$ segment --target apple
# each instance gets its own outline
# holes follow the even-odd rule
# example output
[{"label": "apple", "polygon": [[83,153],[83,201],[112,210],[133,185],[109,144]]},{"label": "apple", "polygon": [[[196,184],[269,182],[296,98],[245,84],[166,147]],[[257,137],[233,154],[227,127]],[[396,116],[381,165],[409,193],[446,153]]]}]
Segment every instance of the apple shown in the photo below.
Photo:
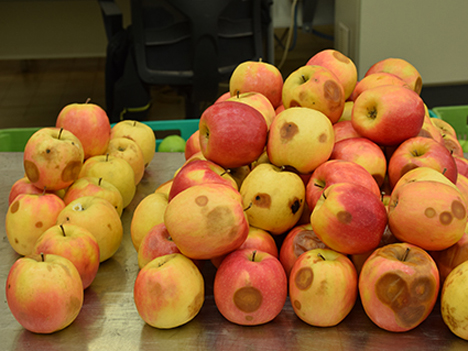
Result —
[{"label": "apple", "polygon": [[111,132],[111,138],[123,137],[128,138],[136,142],[140,147],[143,153],[145,165],[146,168],[153,158],[154,154],[156,151],[156,138],[153,130],[148,125],[138,121],[130,120],[124,120],[117,123],[112,127]]},{"label": "apple", "polygon": [[425,113],[424,103],[421,97],[413,91],[405,87],[392,85],[385,85],[366,90],[355,100],[351,119],[354,129],[361,135],[382,146],[390,146],[397,145],[409,138],[417,136],[423,126]]},{"label": "apple", "polygon": [[203,155],[209,160],[225,168],[234,168],[250,164],[260,156],[263,151],[267,139],[268,127],[262,114],[256,109],[246,104],[234,101],[224,101],[212,105],[203,112],[200,119],[199,130],[199,135],[200,145]]},{"label": "apple", "polygon": [[305,186],[301,178],[293,172],[288,171],[267,163],[263,163],[256,166],[247,176],[241,186],[240,191],[242,198],[244,209],[250,225],[267,231],[274,235],[279,235],[289,230],[297,223],[301,216],[305,202]]},{"label": "apple", "polygon": [[244,180],[250,172],[251,170],[251,165],[245,165],[227,170],[232,179],[234,179],[237,184],[239,190]]},{"label": "apple", "polygon": [[299,256],[305,252],[311,250],[318,248],[328,248],[317,236],[313,230],[310,223],[303,224],[297,225],[288,232],[287,233],[281,245],[279,257],[280,261],[282,264],[288,277],[290,276],[291,269]]},{"label": "apple", "polygon": [[365,74],[365,76],[378,72],[385,72],[393,74],[404,80],[409,87],[418,94],[420,94],[422,87],[422,79],[420,74],[416,68],[412,64],[406,60],[401,58],[387,58],[379,61],[374,64],[369,68]]},{"label": "apple", "polygon": [[426,114],[425,117],[423,125],[420,131],[417,136],[421,136],[431,138],[440,143],[444,144],[444,139],[441,132],[439,128],[435,126],[428,114]]},{"label": "apple", "polygon": [[254,92],[258,92],[266,96],[274,108],[277,108],[281,103],[281,99],[283,87],[283,77],[279,69],[275,66],[269,63],[262,61],[245,61],[237,66],[234,70],[229,81],[229,89],[231,97],[241,93]]},{"label": "apple", "polygon": [[[10,190],[8,201],[9,206],[15,200],[18,195],[23,194],[44,194],[44,189],[41,189],[33,185],[28,178],[25,176],[15,181]],[[56,191],[45,191],[47,193],[52,193],[60,197],[62,197],[64,193],[64,189]]]},{"label": "apple", "polygon": [[344,109],[345,100],[343,87],[336,76],[328,69],[324,67],[315,65],[306,65],[297,69],[288,76],[284,82],[282,98],[283,103],[286,109],[293,107],[305,107],[320,111],[328,117],[332,123],[336,123],[340,118]]},{"label": "apple", "polygon": [[455,130],[451,124],[446,121],[439,118],[433,117],[429,117],[432,122],[439,130],[442,135],[447,134],[448,134],[456,138],[457,136],[456,130]]},{"label": "apple", "polygon": [[164,215],[164,222],[171,237],[181,252],[189,258],[201,260],[209,259],[223,255],[238,248],[246,240],[249,229],[249,224],[242,205],[242,197],[236,189],[224,184],[206,183],[192,186],[181,192],[168,203]]},{"label": "apple", "polygon": [[351,120],[344,120],[336,123],[333,126],[335,137],[335,143],[336,143],[342,140],[352,138],[358,138],[363,137],[353,128]]},{"label": "apple", "polygon": [[187,160],[193,155],[198,152],[201,152],[200,142],[199,135],[199,130],[196,130],[188,139],[186,142],[185,146],[184,155],[186,160]]},{"label": "apple", "polygon": [[6,299],[11,312],[15,318],[25,329],[35,333],[44,334],[49,334],[63,329],[70,325],[77,317],[83,305],[84,293],[80,275],[71,261],[61,256],[50,254],[41,254],[22,257],[15,261],[9,272],[6,282]]},{"label": "apple", "polygon": [[253,92],[247,92],[230,97],[227,101],[235,101],[247,104],[252,107],[256,108],[262,115],[264,117],[268,127],[270,126],[276,114],[275,108],[272,105],[270,101],[266,96],[259,92],[251,91]]},{"label": "apple", "polygon": [[467,160],[464,156],[452,155],[456,163],[458,173],[463,175],[466,177],[468,177],[468,158]]},{"label": "apple", "polygon": [[252,326],[265,324],[271,321],[279,315],[285,305],[287,294],[287,278],[284,270],[279,260],[271,254],[253,249],[235,250],[224,259],[216,272],[213,285],[213,294],[217,308],[224,318],[233,323]]},{"label": "apple", "polygon": [[207,183],[215,183],[224,184],[232,187],[238,191],[238,187],[237,183],[224,168],[213,162],[205,160],[195,160],[182,166],[174,178],[169,194],[168,199],[169,202],[182,191],[193,185]]},{"label": "apple", "polygon": [[388,212],[388,221],[390,229],[397,239],[416,245],[426,250],[443,250],[455,244],[463,235],[467,220],[467,211],[465,201],[459,191],[450,186],[438,181],[423,181],[410,182],[400,186],[392,192]]},{"label": "apple", "polygon": [[20,255],[27,255],[31,253],[37,239],[41,236],[43,232],[54,225],[59,214],[65,207],[64,201],[55,194],[19,194],[9,207],[6,215],[5,222],[6,233],[11,247]]},{"label": "apple", "polygon": [[177,247],[170,236],[163,222],[152,227],[147,234],[143,238],[140,244],[138,251],[138,263],[140,270],[147,264],[155,258],[169,254],[176,253],[180,253],[180,251]]},{"label": "apple", "polygon": [[374,251],[364,263],[359,278],[359,291],[361,300],[365,313],[378,327],[391,332],[403,332],[413,329],[419,325],[429,316],[436,302],[439,290],[439,277],[437,267],[434,261],[426,251],[414,245],[407,243],[396,243],[385,246]]},{"label": "apple", "polygon": [[463,262],[455,268],[448,276],[441,289],[440,307],[441,314],[444,322],[453,334],[465,340],[468,340],[468,307],[466,303],[468,287],[468,281],[467,277],[468,267],[468,262]]},{"label": "apple", "polygon": [[78,177],[84,161],[84,154],[83,147],[80,141],[77,137],[67,130],[58,128],[46,127],[38,130],[29,138],[25,146],[23,158],[24,168],[26,175],[32,184],[41,189],[45,188],[50,191],[64,189],[73,183]]},{"label": "apple", "polygon": [[144,175],[145,169],[145,162],[144,158],[143,153],[139,145],[134,141],[130,139],[122,137],[115,137],[110,140],[105,154],[126,160],[132,168],[134,172],[134,177],[135,185],[139,184]]},{"label": "apple", "polygon": [[79,175],[80,178],[85,177],[95,177],[104,179],[114,185],[121,193],[123,201],[123,208],[127,207],[133,199],[136,191],[135,178],[134,170],[126,160],[112,155],[99,155],[88,158],[84,163]]},{"label": "apple", "polygon": [[319,111],[303,107],[292,107],[277,115],[271,124],[267,144],[267,151],[268,157],[271,163],[279,167],[286,166],[292,167],[300,173],[305,174],[310,173],[317,167],[329,158],[332,152],[334,144],[334,132],[332,124],[325,114]]},{"label": "apple", "polygon": [[349,98],[355,87],[357,82],[357,69],[355,64],[349,57],[334,49],[326,49],[320,51],[314,55],[307,61],[306,65],[318,65],[327,68],[334,73],[343,87],[345,101]]},{"label": "apple", "polygon": [[460,157],[464,157],[464,152],[461,144],[457,137],[453,137],[453,136],[447,133],[443,134],[442,135],[442,139],[443,143],[452,155],[455,155]]},{"label": "apple", "polygon": [[379,199],[381,195],[379,186],[373,176],[362,166],[358,163],[339,159],[333,159],[325,162],[315,169],[306,185],[306,201],[310,209],[313,210],[317,202],[322,196],[325,189],[334,184],[346,182],[358,184],[366,187],[374,193]]},{"label": "apple", "polygon": [[358,293],[357,273],[351,261],[344,254],[328,249],[315,248],[300,255],[292,267],[289,280],[289,296],[296,316],[308,324],[318,327],[332,327],[340,323],[351,311],[356,301]]},{"label": "apple", "polygon": [[280,106],[279,106],[275,109],[275,113],[276,115],[285,110],[285,108],[283,104],[281,102]]},{"label": "apple", "polygon": [[465,201],[465,202],[468,206],[468,177],[464,176],[463,174],[459,174],[457,178],[456,189],[458,189],[462,197]]},{"label": "apple", "polygon": [[318,200],[314,209],[311,215],[311,225],[316,235],[331,249],[346,254],[358,254],[367,252],[376,248],[381,240],[387,223],[387,211],[384,205],[378,197],[370,190],[362,185],[350,183],[337,183],[330,186],[323,192],[322,197]]},{"label": "apple", "polygon": [[360,165],[370,173],[380,187],[382,185],[387,172],[387,160],[383,151],[376,143],[364,137],[354,138],[345,139],[335,143],[333,151],[330,157],[330,160],[343,160],[356,163]]},{"label": "apple", "polygon": [[39,237],[34,246],[32,253],[37,255],[44,254],[53,254],[65,257],[71,261],[78,271],[83,285],[83,289],[89,287],[95,278],[100,264],[100,258],[99,247],[96,238],[85,228],[77,225],[65,224],[63,225],[57,225],[53,226],[47,230]]},{"label": "apple", "polygon": [[164,138],[161,142],[158,147],[158,152],[181,152],[185,153],[186,142],[184,138],[179,135],[174,134],[176,135],[169,135],[165,137]]},{"label": "apple", "polygon": [[130,225],[130,232],[133,245],[136,251],[138,252],[142,241],[148,232],[156,225],[164,222],[164,215],[168,202],[168,195],[164,192],[155,192],[144,197],[136,207],[133,213]]},{"label": "apple", "polygon": [[178,327],[187,323],[196,317],[203,305],[205,299],[204,292],[204,279],[198,268],[190,259],[179,253],[174,253],[155,258],[140,270],[135,281],[133,293],[135,305],[141,318],[149,325],[155,328],[164,329],[169,329]]},{"label": "apple", "polygon": [[388,166],[388,174],[391,187],[393,187],[400,178],[407,172],[412,169],[422,166],[430,167],[445,175],[452,183],[456,184],[457,177],[458,173],[456,164],[453,157],[445,146],[432,139],[423,137],[415,137],[407,140],[400,144],[389,159]]},{"label": "apple", "polygon": [[105,110],[98,105],[93,103],[89,103],[89,99],[84,103],[72,103],[67,105],[60,111],[56,121],[56,127],[65,129],[73,133],[80,141],[84,150],[84,158],[86,159],[92,156],[104,154],[107,148],[110,139],[111,127],[110,122]]},{"label": "apple", "polygon": [[378,86],[389,85],[393,85],[405,87],[410,88],[404,80],[397,76],[393,74],[386,72],[376,72],[363,77],[357,84],[348,100],[355,101],[360,94],[364,91]]},{"label": "apple", "polygon": [[100,262],[104,262],[113,256],[119,248],[123,237],[123,227],[120,217],[112,204],[106,200],[95,196],[84,196],[69,203],[58,215],[56,225],[73,224],[85,228],[94,236],[98,244],[100,253]]},{"label": "apple", "polygon": [[105,199],[111,203],[118,212],[119,216],[121,216],[123,211],[123,199],[119,190],[111,183],[101,178],[93,177],[83,177],[78,179],[69,187],[67,189],[63,199],[66,205],[79,198],[85,196],[96,196]]}]

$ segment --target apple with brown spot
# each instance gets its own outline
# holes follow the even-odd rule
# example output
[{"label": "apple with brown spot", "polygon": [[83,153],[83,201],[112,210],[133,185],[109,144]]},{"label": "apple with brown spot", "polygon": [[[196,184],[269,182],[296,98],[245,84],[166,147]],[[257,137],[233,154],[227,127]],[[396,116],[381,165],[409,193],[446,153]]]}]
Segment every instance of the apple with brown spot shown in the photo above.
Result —
[{"label": "apple with brown spot", "polygon": [[100,262],[100,258],[99,247],[96,238],[86,229],[77,225],[65,224],[63,225],[56,225],[48,229],[39,237],[34,246],[32,254],[40,255],[41,253],[48,254],[53,254],[65,257],[71,261],[79,272],[83,287],[85,289],[90,286],[96,276]]},{"label": "apple with brown spot", "polygon": [[286,109],[293,107],[305,107],[320,111],[328,117],[332,123],[336,123],[340,118],[344,109],[345,100],[343,87],[336,76],[328,69],[324,67],[315,65],[305,65],[292,72],[286,79],[283,87],[282,100]]},{"label": "apple with brown spot", "polygon": [[397,239],[416,245],[426,250],[443,250],[455,244],[464,234],[467,218],[466,204],[459,191],[441,182],[428,180],[407,183],[398,187],[391,195],[388,213],[388,221],[390,229]]},{"label": "apple with brown spot", "polygon": [[329,327],[336,326],[350,313],[357,299],[358,289],[357,273],[352,263],[346,255],[329,249],[316,248],[302,254],[293,265],[289,279],[289,296],[296,316],[308,324],[318,327]]},{"label": "apple with brown spot", "polygon": [[403,80],[399,77],[393,74],[385,72],[375,72],[364,77],[356,84],[355,88],[348,100],[355,101],[360,94],[364,91],[378,86],[389,85],[393,85],[405,87],[410,88],[408,84]]},{"label": "apple with brown spot", "polygon": [[23,158],[23,162],[26,175],[32,184],[41,189],[46,189],[50,191],[64,189],[73,183],[78,177],[84,161],[84,152],[83,147],[79,139],[69,131],[64,129],[58,128],[46,127],[38,130],[30,137],[25,146]]},{"label": "apple with brown spot", "polygon": [[310,173],[329,158],[332,152],[334,144],[334,132],[332,124],[325,114],[319,111],[303,107],[292,107],[277,115],[271,124],[267,144],[267,152],[270,162],[279,167],[286,166],[294,168],[298,172],[304,174]]},{"label": "apple with brown spot", "polygon": [[235,250],[225,258],[216,272],[213,287],[213,293],[216,305],[220,313],[229,321],[236,324],[252,326],[266,324],[278,316],[282,310],[286,301],[287,293],[287,278],[279,259],[268,253],[251,249]]},{"label": "apple with brown spot", "polygon": [[354,102],[351,121],[355,130],[361,135],[371,140],[381,146],[392,146],[397,145],[409,138],[417,136],[423,126],[425,114],[425,107],[422,98],[415,92],[405,87],[392,85],[383,85],[363,91]]},{"label": "apple with brown spot", "polygon": [[387,222],[387,211],[381,200],[369,189],[361,185],[350,183],[336,183],[325,189],[321,197],[318,201],[311,215],[311,221],[312,227],[316,235],[331,249],[346,254],[358,254],[367,252],[376,248],[379,244],[382,238]]},{"label": "apple with brown spot", "polygon": [[32,252],[34,245],[37,240],[46,230],[55,225],[58,215],[65,207],[64,201],[55,194],[19,194],[9,207],[6,215],[5,222],[6,233],[11,246],[19,255],[27,255]]},{"label": "apple with brown spot", "polygon": [[83,305],[84,295],[83,287],[79,273],[71,261],[61,256],[50,254],[24,256],[15,261],[9,272],[6,282],[6,299],[11,312],[17,321],[26,329],[34,333],[45,334],[54,333],[67,327],[76,319]]},{"label": "apple with brown spot", "polygon": [[138,274],[134,284],[134,288],[133,292],[135,305],[141,318],[149,325],[155,328],[164,329],[170,329],[178,327],[187,323],[196,317],[203,305],[205,299],[204,286],[204,279],[198,268],[190,259],[179,253],[174,253],[155,258],[143,267]]},{"label": "apple with brown spot", "polygon": [[427,318],[433,309],[439,293],[439,275],[436,264],[429,254],[419,247],[408,243],[396,243],[385,246],[374,251],[364,264],[359,277],[359,291],[361,300],[365,313],[378,327],[391,332],[404,332],[415,328]]}]

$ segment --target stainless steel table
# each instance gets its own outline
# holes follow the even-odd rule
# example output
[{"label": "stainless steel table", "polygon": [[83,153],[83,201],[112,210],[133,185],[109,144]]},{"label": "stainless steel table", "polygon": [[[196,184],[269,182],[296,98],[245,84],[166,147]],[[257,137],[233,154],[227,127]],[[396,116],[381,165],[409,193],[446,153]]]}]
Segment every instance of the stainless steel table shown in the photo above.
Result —
[{"label": "stainless steel table", "polygon": [[132,245],[130,235],[130,223],[133,211],[139,202],[159,185],[170,179],[184,161],[183,154],[157,153],[147,170],[133,201],[123,213],[124,237],[121,247],[113,257],[102,264],[93,283],[85,292],[84,306],[74,323],[62,331],[49,335],[39,335],[26,331],[13,317],[8,307],[5,296],[5,281],[11,266],[18,257],[9,244],[5,230],[5,215],[7,211],[9,191],[14,182],[23,176],[22,153],[0,153],[0,197],[1,221],[0,272],[2,296],[0,310],[0,350],[81,350],[223,350],[372,350],[412,350],[468,350],[468,342],[454,336],[442,321],[438,303],[429,318],[415,329],[405,333],[393,333],[382,330],[373,324],[365,314],[359,302],[343,322],[332,328],[311,327],[297,318],[288,299],[279,317],[264,326],[245,327],[232,324],[223,318],[216,308],[212,293],[212,285],[215,269],[208,261],[203,268],[206,284],[206,300],[202,309],[195,319],[181,327],[169,330],[159,330],[146,325],[140,317],[133,302],[133,285],[138,272],[137,254]]}]

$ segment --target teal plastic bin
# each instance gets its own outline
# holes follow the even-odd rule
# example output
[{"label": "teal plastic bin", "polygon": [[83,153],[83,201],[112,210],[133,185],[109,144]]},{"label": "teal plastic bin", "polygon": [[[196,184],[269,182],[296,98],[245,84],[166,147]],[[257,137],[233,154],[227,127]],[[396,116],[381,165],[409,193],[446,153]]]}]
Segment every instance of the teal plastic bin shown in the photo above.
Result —
[{"label": "teal plastic bin", "polygon": [[447,122],[454,128],[456,132],[459,139],[466,139],[466,136],[468,136],[468,105],[459,105],[457,106],[435,107],[434,106],[433,110],[438,117]]}]

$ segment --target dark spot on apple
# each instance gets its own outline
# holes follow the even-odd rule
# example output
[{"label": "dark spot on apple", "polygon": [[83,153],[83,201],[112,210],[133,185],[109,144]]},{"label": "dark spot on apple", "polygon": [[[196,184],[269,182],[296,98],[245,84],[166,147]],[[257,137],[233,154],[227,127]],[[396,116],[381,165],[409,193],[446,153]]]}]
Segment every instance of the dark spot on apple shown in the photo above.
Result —
[{"label": "dark spot on apple", "polygon": [[46,149],[46,153],[48,154],[52,151],[50,149]]},{"label": "dark spot on apple", "polygon": [[296,287],[300,290],[306,290],[311,286],[313,282],[314,276],[312,269],[309,267],[304,267],[300,269],[299,269],[294,278],[294,280]]},{"label": "dark spot on apple", "polygon": [[257,193],[257,194],[254,199],[253,204],[256,206],[263,208],[270,208],[271,204],[271,198],[269,194],[261,193]]},{"label": "dark spot on apple", "polygon": [[295,300],[293,303],[295,308],[298,310],[300,310],[302,306],[303,305],[299,302],[301,301]]},{"label": "dark spot on apple", "polygon": [[429,207],[427,208],[426,208],[424,212],[425,216],[429,218],[434,218],[432,217],[436,216],[436,212],[434,208],[430,207]]},{"label": "dark spot on apple", "polygon": [[377,296],[380,301],[394,310],[398,310],[402,308],[407,302],[409,294],[407,284],[398,273],[390,272],[386,273],[379,278],[375,286]]},{"label": "dark spot on apple", "polygon": [[82,164],[82,162],[78,161],[72,161],[67,164],[67,165],[63,170],[61,176],[62,181],[66,182],[70,182],[76,180],[81,170]]},{"label": "dark spot on apple", "polygon": [[78,311],[81,309],[82,305],[82,300],[78,298],[75,296],[71,296],[67,307],[71,311]]},{"label": "dark spot on apple", "polygon": [[342,53],[338,51],[334,51],[333,54],[334,57],[339,61],[347,64],[348,63],[350,62],[350,59],[344,55]]},{"label": "dark spot on apple", "polygon": [[195,202],[198,206],[203,207],[207,205],[208,201],[208,197],[204,195],[201,195],[195,198]]},{"label": "dark spot on apple", "polygon": [[19,210],[20,205],[19,201],[15,201],[10,207],[10,213],[14,214],[15,213]]},{"label": "dark spot on apple", "polygon": [[411,283],[410,291],[412,296],[420,302],[423,303],[427,302],[432,299],[435,293],[435,284],[433,280],[426,276],[418,278]]},{"label": "dark spot on apple", "polygon": [[239,289],[234,293],[233,300],[236,307],[240,310],[247,313],[251,313],[256,311],[262,305],[263,297],[261,292],[257,288],[249,286],[250,287],[243,287]]},{"label": "dark spot on apple", "polygon": [[326,133],[322,133],[318,138],[319,142],[321,143],[325,143],[328,139],[328,137]]},{"label": "dark spot on apple", "polygon": [[440,223],[444,225],[448,225],[452,222],[453,218],[452,214],[446,210],[439,215],[439,219]]},{"label": "dark spot on apple", "polygon": [[337,213],[337,218],[339,222],[343,224],[347,224],[351,223],[352,219],[352,214],[347,211],[343,210]]},{"label": "dark spot on apple", "polygon": [[14,239],[14,240],[17,245],[19,242],[17,238]]},{"label": "dark spot on apple", "polygon": [[302,201],[296,198],[295,198],[291,205],[290,206],[292,213],[295,214],[298,212],[301,207],[301,205]]},{"label": "dark spot on apple", "polygon": [[293,139],[293,138],[299,131],[299,130],[298,126],[294,123],[289,122],[285,122],[282,126],[280,130],[280,136],[283,142],[287,142]]},{"label": "dark spot on apple", "polygon": [[451,210],[454,216],[458,219],[464,219],[466,215],[466,209],[464,205],[459,201],[458,200],[454,200],[451,205]]},{"label": "dark spot on apple", "polygon": [[40,176],[40,173],[36,165],[31,161],[28,160],[24,161],[24,167],[27,178],[29,179],[31,183],[35,183],[39,180]]},{"label": "dark spot on apple", "polygon": [[203,304],[204,300],[204,294],[201,292],[195,296],[192,302],[188,307],[188,314],[190,319],[192,319],[198,313],[200,309]]},{"label": "dark spot on apple", "polygon": [[35,227],[38,228],[42,228],[43,226],[43,222],[41,221],[39,221],[35,223]]},{"label": "dark spot on apple", "polygon": [[291,100],[290,105],[289,103],[289,107],[302,107],[300,103],[299,102],[295,100]]},{"label": "dark spot on apple", "polygon": [[249,322],[253,320],[253,316],[247,315],[249,316],[245,316],[245,320]]},{"label": "dark spot on apple", "polygon": [[312,249],[317,248],[326,248],[326,246],[315,234],[313,230],[303,230],[294,237],[293,242],[293,251],[295,256],[298,257],[303,253]]},{"label": "dark spot on apple", "polygon": [[[207,213],[206,218],[206,225],[208,232],[213,235],[219,235],[220,232],[224,232],[228,226],[230,226],[235,222],[232,211],[228,206],[219,206]],[[228,235],[231,237],[237,233],[236,227],[232,229]]]},{"label": "dark spot on apple", "polygon": [[110,230],[112,231],[112,227],[110,223],[108,223],[107,226],[109,229]]},{"label": "dark spot on apple", "polygon": [[330,104],[330,110],[334,110],[340,107],[344,101],[343,95],[342,92],[342,87],[339,86],[338,83],[332,80],[327,80],[324,84],[324,97]]}]

